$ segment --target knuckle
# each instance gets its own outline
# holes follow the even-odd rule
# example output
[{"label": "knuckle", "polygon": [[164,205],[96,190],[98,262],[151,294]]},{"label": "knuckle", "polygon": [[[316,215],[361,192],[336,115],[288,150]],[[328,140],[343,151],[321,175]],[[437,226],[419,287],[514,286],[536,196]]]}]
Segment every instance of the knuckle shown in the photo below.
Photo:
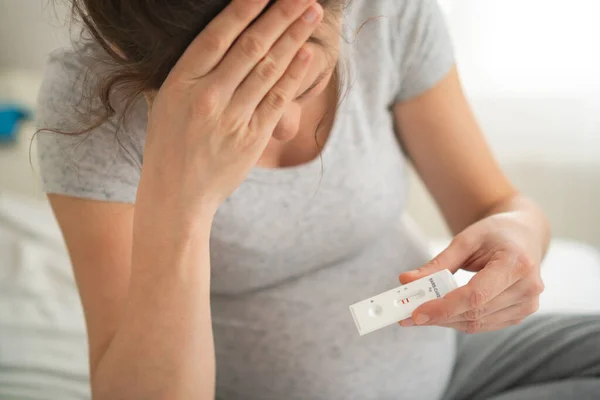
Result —
[{"label": "knuckle", "polygon": [[306,34],[304,29],[298,28],[293,28],[288,31],[287,35],[293,42],[297,42],[299,43],[304,41],[305,39]]},{"label": "knuckle", "polygon": [[276,63],[270,58],[266,58],[259,66],[257,69],[257,73],[259,77],[262,81],[270,81],[277,74],[278,70]]},{"label": "knuckle", "polygon": [[447,310],[445,310],[441,312],[440,317],[442,321],[447,321],[454,317],[455,315],[449,311]]},{"label": "knuckle", "polygon": [[464,316],[467,321],[475,321],[480,320],[483,316],[485,311],[484,309],[480,307],[481,308],[475,308],[467,311]]},{"label": "knuckle", "polygon": [[488,301],[488,295],[483,289],[477,288],[473,288],[469,296],[469,300],[468,302],[471,309],[481,309]]},{"label": "knuckle", "polygon": [[201,96],[194,101],[194,112],[203,115],[211,115],[215,113],[218,108],[220,101],[220,91],[218,86],[214,85],[205,88],[202,92]]},{"label": "knuckle", "polygon": [[416,273],[421,274],[426,274],[430,271],[434,271],[441,270],[443,266],[440,260],[440,255],[437,255],[426,264],[414,270]]},{"label": "knuckle", "polygon": [[233,17],[237,19],[239,21],[246,21],[250,18],[254,11],[252,7],[248,7],[248,5],[243,3],[244,2],[237,2],[233,8]]},{"label": "knuckle", "polygon": [[245,56],[250,59],[256,59],[261,57],[263,53],[263,46],[259,39],[254,36],[250,35],[245,35],[240,42],[240,47]]},{"label": "knuckle", "polygon": [[272,91],[267,95],[266,99],[267,105],[273,109],[274,110],[278,110],[282,109],[285,105],[287,101],[287,98],[282,92],[278,91]]},{"label": "knuckle", "polygon": [[533,285],[529,285],[525,290],[524,296],[523,297],[527,299],[528,298],[530,298],[536,296],[536,291]]},{"label": "knuckle", "polygon": [[538,295],[542,294],[545,290],[545,285],[542,279],[537,279],[535,282],[535,288],[536,292]]},{"label": "knuckle", "polygon": [[474,239],[473,239],[467,235],[463,235],[459,234],[459,235],[455,236],[452,241],[451,244],[452,247],[456,247],[458,251],[465,253],[469,252],[473,249],[474,245]]},{"label": "knuckle", "polygon": [[300,81],[303,76],[303,70],[296,68],[290,68],[286,73],[286,78],[294,82],[296,82]]},{"label": "knuckle", "polygon": [[297,6],[297,5],[292,2],[280,2],[279,5],[279,11],[281,15],[285,20],[289,20],[294,19]]},{"label": "knuckle", "polygon": [[[429,312],[428,314],[432,316],[434,321],[448,321],[452,319],[453,317],[452,313],[446,308],[444,307],[436,313],[433,313]],[[427,313],[427,311],[424,312]]]},{"label": "knuckle", "polygon": [[473,334],[477,333],[483,328],[484,324],[485,323],[481,320],[476,320],[478,321],[469,321],[466,325],[465,333],[469,334]]},{"label": "knuckle", "polygon": [[540,279],[538,279],[529,285],[526,290],[525,296],[528,297],[536,297],[538,296],[544,291],[545,287],[543,283]]},{"label": "knuckle", "polygon": [[535,268],[535,263],[529,256],[522,252],[519,252],[516,262],[516,268],[518,272],[521,276],[525,276],[531,273]]},{"label": "knuckle", "polygon": [[438,269],[442,268],[442,266],[439,255],[435,257],[424,267],[418,269],[421,270],[422,270],[428,267],[429,266],[433,267],[434,270],[438,270]]},{"label": "knuckle", "polygon": [[524,305],[522,310],[522,314],[526,315],[524,316],[530,315],[538,311],[539,309],[539,302],[537,301],[532,301],[534,302],[529,302]]},{"label": "knuckle", "polygon": [[204,39],[203,48],[208,52],[219,53],[225,50],[225,43],[223,39],[217,35],[209,31],[206,31]]}]

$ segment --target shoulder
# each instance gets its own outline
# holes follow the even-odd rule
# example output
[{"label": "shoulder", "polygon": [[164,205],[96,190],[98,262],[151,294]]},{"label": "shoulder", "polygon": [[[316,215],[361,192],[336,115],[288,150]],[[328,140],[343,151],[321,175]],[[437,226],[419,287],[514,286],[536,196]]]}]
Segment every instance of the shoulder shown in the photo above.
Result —
[{"label": "shoulder", "polygon": [[[40,129],[48,129],[72,132],[80,131],[87,128],[104,115],[100,98],[100,84],[111,75],[111,66],[107,62],[107,57],[99,45],[90,42],[87,44],[75,43],[73,48],[57,49],[50,54],[44,69],[42,84],[38,93],[37,104],[37,121]],[[121,113],[120,99],[117,93],[111,93],[111,104],[115,109],[117,114]]]},{"label": "shoulder", "polygon": [[[354,31],[358,34],[365,30],[370,40],[387,43],[394,47],[391,50],[397,58],[402,57],[406,52],[430,44],[427,40],[437,42],[444,46],[449,46],[448,33],[445,17],[437,0],[350,0],[347,6],[346,15],[346,30]],[[371,41],[371,48],[377,43]]]},{"label": "shoulder", "polygon": [[[131,122],[121,127],[121,114],[105,119],[102,110],[97,84],[108,75],[97,48],[83,47],[75,49],[60,49],[51,53],[47,62],[41,87],[38,94],[36,110],[36,126],[39,131],[36,136],[37,153],[43,187],[46,192],[108,201],[133,203],[141,164],[145,129],[140,126],[147,121],[140,106],[132,108]],[[78,134],[88,130],[88,133]]]},{"label": "shoulder", "polygon": [[410,30],[415,22],[417,23],[429,14],[442,12],[437,0],[349,0],[346,7],[347,14],[350,20],[355,23],[365,21],[374,18],[381,18],[389,21],[389,23],[401,30]]},{"label": "shoulder", "polygon": [[[45,68],[41,87],[38,93],[37,104],[37,118],[38,128],[66,131],[75,131],[84,129],[85,124],[89,121],[89,115],[83,114],[83,109],[88,107],[91,99],[92,89],[96,84],[91,80],[95,77],[90,73],[92,69],[84,55],[72,49],[59,49],[52,52],[49,56]],[[82,115],[77,115],[74,110],[82,111]]]},{"label": "shoulder", "polygon": [[454,62],[453,50],[445,18],[437,0],[350,0],[347,7],[345,36],[350,36],[355,59],[359,72],[358,80],[365,81],[370,86],[380,86],[377,90],[381,91],[387,88],[386,99],[392,102],[399,102],[422,93],[442,78],[445,73],[449,72]]}]

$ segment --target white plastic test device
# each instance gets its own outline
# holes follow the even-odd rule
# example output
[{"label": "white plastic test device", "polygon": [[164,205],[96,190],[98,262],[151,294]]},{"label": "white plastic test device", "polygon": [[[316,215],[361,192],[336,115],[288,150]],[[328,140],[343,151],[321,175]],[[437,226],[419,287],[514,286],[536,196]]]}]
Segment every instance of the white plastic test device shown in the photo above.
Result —
[{"label": "white plastic test device", "polygon": [[456,280],[450,271],[446,269],[367,299],[350,306],[350,311],[361,336],[411,317],[413,311],[423,303],[442,297],[458,287]]}]

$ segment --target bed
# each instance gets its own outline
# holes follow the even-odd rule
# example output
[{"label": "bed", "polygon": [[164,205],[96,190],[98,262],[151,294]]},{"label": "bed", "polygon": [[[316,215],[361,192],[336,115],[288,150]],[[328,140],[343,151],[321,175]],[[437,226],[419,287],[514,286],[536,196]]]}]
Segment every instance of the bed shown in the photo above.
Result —
[{"label": "bed", "polygon": [[[89,399],[85,329],[83,316],[67,253],[59,230],[47,202],[3,193],[0,197],[0,399],[46,399],[74,400]],[[600,253],[590,246],[567,240],[554,240],[543,266],[543,275],[548,289],[542,294],[540,312],[600,312]],[[461,285],[466,283],[472,274],[460,270],[455,276]],[[446,240],[432,241],[432,255],[445,246]],[[397,283],[390,282],[390,288]]]},{"label": "bed", "polygon": [[[26,122],[15,146],[0,149],[0,190],[0,398],[20,400],[56,399],[67,400],[89,399],[86,342],[83,316],[69,261],[59,229],[39,187],[35,159],[29,164],[29,141],[34,132],[33,124]],[[503,165],[509,175],[524,192],[539,201],[550,215],[555,236],[542,269],[546,290],[542,295],[538,313],[559,312],[583,313],[600,311],[600,222],[597,207],[600,202],[600,169],[596,158],[573,153],[570,159],[556,157],[553,151],[562,152],[562,145],[547,149],[542,159],[528,150],[516,155],[512,140],[517,136],[525,136],[525,132],[513,132],[510,142],[495,142]],[[576,112],[584,112],[586,107],[570,108],[568,99],[549,104],[549,99],[515,98],[500,99],[492,97],[474,99],[475,108],[492,139],[502,137],[517,124],[528,130],[538,129],[540,136],[551,129],[564,130],[578,120]],[[408,218],[414,220],[428,236],[441,238],[431,241],[432,256],[449,242],[436,207],[415,175],[411,174],[412,190],[408,202]],[[20,102],[32,108],[40,77],[19,72],[0,73],[0,81],[10,82]],[[540,118],[540,113],[550,109],[557,115],[563,113],[562,124]],[[461,285],[467,282],[473,274],[460,270],[455,276]],[[494,115],[514,115],[520,122],[499,120]]]}]

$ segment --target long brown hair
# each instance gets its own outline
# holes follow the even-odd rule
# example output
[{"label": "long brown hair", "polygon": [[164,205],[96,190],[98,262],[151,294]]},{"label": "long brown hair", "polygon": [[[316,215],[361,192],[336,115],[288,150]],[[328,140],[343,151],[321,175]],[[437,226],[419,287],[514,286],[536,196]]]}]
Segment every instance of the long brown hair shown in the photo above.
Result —
[{"label": "long brown hair", "polygon": [[[105,58],[95,60],[103,63],[105,68],[101,77],[95,81],[89,93],[97,106],[93,111],[93,122],[85,129],[76,133],[87,133],[116,115],[115,106],[111,100],[113,93],[118,92],[121,111],[119,125],[125,122],[127,113],[135,101],[146,91],[159,89],[169,73],[190,43],[208,24],[217,15],[232,1],[230,0],[66,0],[71,4],[72,22],[83,27],[83,31],[89,40],[103,47]],[[328,10],[340,11],[348,0],[318,0]],[[270,0],[269,7],[276,1]]]}]

